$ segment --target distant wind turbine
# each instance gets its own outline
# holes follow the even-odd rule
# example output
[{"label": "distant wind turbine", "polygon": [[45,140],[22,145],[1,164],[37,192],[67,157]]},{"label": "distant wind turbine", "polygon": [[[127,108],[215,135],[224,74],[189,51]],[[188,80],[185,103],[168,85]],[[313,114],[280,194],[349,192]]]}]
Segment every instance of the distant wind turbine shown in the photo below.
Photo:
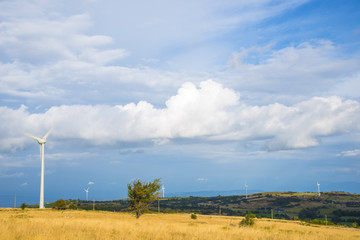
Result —
[{"label": "distant wind turbine", "polygon": [[317,181],[318,194],[319,198],[320,196],[320,185]]},{"label": "distant wind turbine", "polygon": [[43,138],[36,137],[27,133],[24,134],[28,136],[31,138],[32,138],[37,141],[40,145],[41,166],[41,176],[40,193],[40,199],[39,208],[45,208],[44,205],[44,146],[46,142],[47,137],[48,137],[52,130],[53,129],[50,129]]},{"label": "distant wind turbine", "polygon": [[164,192],[165,188],[163,184],[162,186],[162,197],[165,198]]},{"label": "distant wind turbine", "polygon": [[83,190],[86,192],[86,201],[88,201],[88,196],[89,188]]},{"label": "distant wind turbine", "polygon": [[246,183],[245,186],[246,200],[248,198],[247,191],[248,185]]}]

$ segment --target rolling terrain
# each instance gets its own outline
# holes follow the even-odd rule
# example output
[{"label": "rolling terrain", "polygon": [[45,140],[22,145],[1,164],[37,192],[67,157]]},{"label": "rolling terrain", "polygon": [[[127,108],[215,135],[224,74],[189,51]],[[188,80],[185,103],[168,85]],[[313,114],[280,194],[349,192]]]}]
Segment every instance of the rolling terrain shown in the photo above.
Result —
[{"label": "rolling terrain", "polygon": [[[279,192],[268,192],[266,193],[259,193],[248,195],[247,199],[244,195],[231,196],[203,197],[166,198],[153,202],[150,209],[153,212],[176,213],[196,213],[210,215],[243,216],[247,213],[251,212],[260,217],[292,220],[299,219],[308,220],[317,219],[338,224],[352,225],[355,221],[360,226],[360,195],[356,194],[341,192],[322,192],[320,197],[315,193]],[[123,200],[103,201],[99,201],[95,202],[95,209],[100,210],[122,212],[128,212],[128,200],[122,199]],[[93,202],[78,200],[68,200],[68,203],[73,202],[80,209],[93,209]]]}]

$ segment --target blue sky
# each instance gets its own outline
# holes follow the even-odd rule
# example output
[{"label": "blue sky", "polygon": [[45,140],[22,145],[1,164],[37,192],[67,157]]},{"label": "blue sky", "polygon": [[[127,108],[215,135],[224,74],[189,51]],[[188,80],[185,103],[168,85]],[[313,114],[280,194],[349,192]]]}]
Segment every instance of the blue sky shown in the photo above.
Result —
[{"label": "blue sky", "polygon": [[359,193],[360,159],[360,42],[360,3],[356,1],[315,0],[197,1],[113,1],[81,0],[77,1],[25,0],[4,1],[0,2],[0,163],[0,206],[12,206],[15,194],[19,202],[38,203],[40,183],[40,160],[38,143],[22,134],[24,132],[43,137],[50,128],[54,128],[45,146],[45,203],[62,198],[85,199],[85,188],[90,187],[89,198],[99,200],[126,198],[126,185],[134,179],[150,180],[160,177],[168,193],[244,189],[245,182],[252,190],[273,191],[316,191],[316,181],[320,182],[322,191],[339,190]]}]

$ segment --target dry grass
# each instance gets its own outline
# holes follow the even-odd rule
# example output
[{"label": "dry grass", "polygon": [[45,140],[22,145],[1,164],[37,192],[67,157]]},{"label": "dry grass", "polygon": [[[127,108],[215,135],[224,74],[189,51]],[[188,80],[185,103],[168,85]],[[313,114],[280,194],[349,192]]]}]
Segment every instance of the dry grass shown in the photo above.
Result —
[{"label": "dry grass", "polygon": [[197,220],[192,220],[189,214],[147,214],[136,220],[133,214],[94,211],[59,211],[47,209],[43,210],[35,209],[26,209],[25,211],[14,209],[0,209],[0,239],[97,239],[122,239],[126,240],[151,239],[167,240],[174,239],[204,239],[208,240],[215,239],[264,239],[268,240],[275,239],[309,240],[316,239],[333,240],[350,239],[360,239],[360,233],[357,229],[329,227],[323,226],[307,226],[301,223],[286,221],[266,219],[257,219],[255,227],[237,227],[242,217],[225,217],[200,215]]}]

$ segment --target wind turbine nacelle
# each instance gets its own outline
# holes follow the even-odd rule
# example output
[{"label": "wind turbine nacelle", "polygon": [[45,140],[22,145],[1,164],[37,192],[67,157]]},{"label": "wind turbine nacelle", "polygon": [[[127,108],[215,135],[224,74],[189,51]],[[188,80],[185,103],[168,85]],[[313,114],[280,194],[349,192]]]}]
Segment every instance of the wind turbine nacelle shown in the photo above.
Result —
[{"label": "wind turbine nacelle", "polygon": [[46,140],[41,138],[36,140],[39,142],[37,143],[41,144],[45,144],[46,142]]}]

